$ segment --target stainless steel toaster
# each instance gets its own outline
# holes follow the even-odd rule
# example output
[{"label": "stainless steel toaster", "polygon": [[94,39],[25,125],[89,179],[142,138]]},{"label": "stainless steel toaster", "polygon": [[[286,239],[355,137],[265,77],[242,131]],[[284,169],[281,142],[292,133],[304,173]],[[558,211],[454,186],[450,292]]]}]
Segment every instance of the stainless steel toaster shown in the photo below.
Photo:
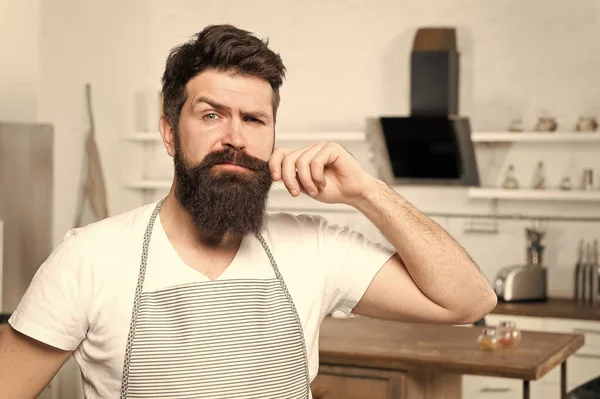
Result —
[{"label": "stainless steel toaster", "polygon": [[518,301],[543,301],[547,299],[547,269],[540,265],[519,265],[504,267],[498,274],[495,281],[495,291],[499,300],[507,302]]}]

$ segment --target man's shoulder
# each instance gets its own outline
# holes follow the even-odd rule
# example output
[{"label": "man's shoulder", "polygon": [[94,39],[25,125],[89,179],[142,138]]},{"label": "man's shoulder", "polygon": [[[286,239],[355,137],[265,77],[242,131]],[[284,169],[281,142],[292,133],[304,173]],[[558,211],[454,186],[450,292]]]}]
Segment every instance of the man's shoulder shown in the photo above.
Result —
[{"label": "man's shoulder", "polygon": [[105,243],[109,245],[118,241],[122,241],[125,237],[138,236],[142,236],[156,203],[143,205],[138,207],[100,220],[81,227],[71,229],[65,235],[65,239],[76,236],[85,244],[90,244],[96,246]]}]

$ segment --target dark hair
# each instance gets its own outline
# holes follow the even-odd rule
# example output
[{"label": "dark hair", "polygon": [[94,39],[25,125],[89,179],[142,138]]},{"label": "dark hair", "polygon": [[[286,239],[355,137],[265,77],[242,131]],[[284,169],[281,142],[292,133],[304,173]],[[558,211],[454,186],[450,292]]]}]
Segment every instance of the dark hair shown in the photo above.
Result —
[{"label": "dark hair", "polygon": [[187,42],[172,49],[168,57],[165,70],[162,79],[163,111],[173,127],[177,131],[181,111],[186,99],[185,87],[189,80],[205,70],[210,69],[261,78],[268,81],[273,91],[273,114],[275,118],[280,99],[279,90],[285,77],[286,69],[279,55],[273,52],[268,46],[268,39],[264,40],[259,39],[250,32],[237,28],[231,25],[210,25],[195,35]]}]

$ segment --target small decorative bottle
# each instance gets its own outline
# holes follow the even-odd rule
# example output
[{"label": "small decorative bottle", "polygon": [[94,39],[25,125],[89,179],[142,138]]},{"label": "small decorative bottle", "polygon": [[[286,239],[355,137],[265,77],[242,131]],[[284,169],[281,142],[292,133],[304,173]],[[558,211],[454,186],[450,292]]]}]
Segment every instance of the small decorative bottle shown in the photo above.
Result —
[{"label": "small decorative bottle", "polygon": [[495,328],[483,328],[478,338],[478,342],[480,349],[487,351],[494,351],[500,347],[499,338],[498,340],[497,332]]},{"label": "small decorative bottle", "polygon": [[510,121],[510,123],[508,129],[509,132],[515,132],[515,133],[519,132],[523,132],[524,130],[522,122],[522,119],[518,118],[515,118]]},{"label": "small decorative bottle", "polygon": [[499,342],[502,347],[507,348],[512,348],[516,347],[520,344],[521,338],[521,332],[516,327],[515,322],[509,321],[500,322],[497,330],[497,334],[499,338]]},{"label": "small decorative bottle", "polygon": [[502,187],[505,189],[517,189],[519,188],[519,184],[515,176],[514,167],[511,163],[508,167],[505,178],[503,182]]},{"label": "small decorative bottle", "polygon": [[534,189],[545,189],[546,185],[546,181],[544,165],[542,161],[541,160],[538,164],[533,176],[532,187]]},{"label": "small decorative bottle", "polygon": [[567,191],[572,189],[572,184],[571,180],[569,176],[564,176],[561,180],[560,185],[560,189],[563,190]]}]

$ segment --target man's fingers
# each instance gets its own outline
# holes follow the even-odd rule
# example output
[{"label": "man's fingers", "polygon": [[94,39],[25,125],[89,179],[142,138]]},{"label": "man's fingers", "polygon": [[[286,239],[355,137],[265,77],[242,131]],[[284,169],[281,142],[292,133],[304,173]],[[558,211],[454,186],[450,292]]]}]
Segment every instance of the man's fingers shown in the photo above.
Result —
[{"label": "man's fingers", "polygon": [[271,172],[273,178],[276,182],[282,178],[281,167],[283,159],[285,155],[295,150],[284,147],[278,147],[274,149],[274,150],[269,160],[269,168]]},{"label": "man's fingers", "polygon": [[[269,161],[269,167],[275,181],[282,180],[285,186],[292,196],[297,196],[302,192],[313,197],[318,193],[319,187],[325,187],[324,169],[325,162],[329,157],[322,153],[327,146],[327,143],[317,143],[310,146],[295,150],[283,147],[277,147],[274,151]],[[322,155],[315,159],[316,154]]]},{"label": "man's fingers", "polygon": [[281,165],[281,176],[284,183],[286,187],[292,196],[298,196],[300,193],[300,187],[299,183],[297,179],[296,168],[296,160],[301,154],[301,150],[298,150],[287,153],[283,158]]},{"label": "man's fingers", "polygon": [[312,169],[314,156],[321,151],[324,146],[324,143],[318,143],[305,150],[298,158],[296,161],[296,167],[300,183],[306,190],[309,196],[315,196],[318,192],[317,182],[313,178],[313,174]]}]

